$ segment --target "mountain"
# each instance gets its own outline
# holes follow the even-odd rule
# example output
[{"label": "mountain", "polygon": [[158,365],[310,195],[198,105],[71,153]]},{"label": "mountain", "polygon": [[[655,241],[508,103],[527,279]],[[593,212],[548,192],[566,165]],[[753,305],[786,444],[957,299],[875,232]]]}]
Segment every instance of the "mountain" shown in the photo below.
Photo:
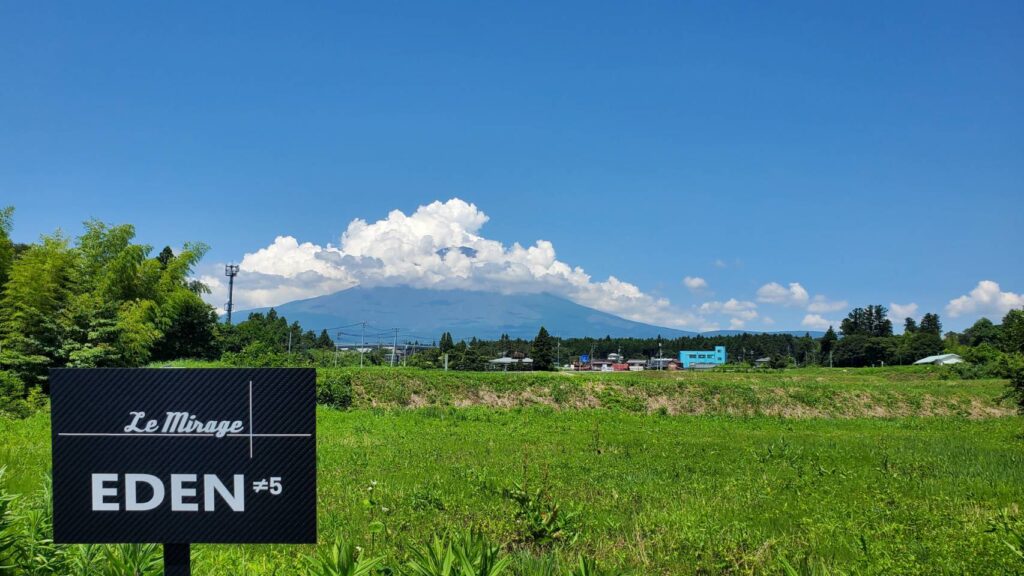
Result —
[{"label": "mountain", "polygon": [[[434,341],[446,330],[457,340],[475,337],[492,340],[505,333],[514,338],[533,339],[542,324],[555,336],[565,337],[603,336],[648,338],[660,335],[666,338],[697,335],[696,333],[656,326],[628,320],[574,303],[566,299],[549,294],[505,294],[460,290],[434,290],[405,287],[384,287],[366,288],[357,286],[337,293],[287,303],[273,308],[290,322],[298,321],[304,329],[319,331],[326,328],[333,334],[336,328],[362,322],[368,323],[367,333],[377,333],[387,329],[400,328],[400,339],[414,338],[423,341]],[[236,312],[239,321],[250,312],[266,312],[269,308]],[[345,332],[359,334],[362,328],[349,326]]]}]

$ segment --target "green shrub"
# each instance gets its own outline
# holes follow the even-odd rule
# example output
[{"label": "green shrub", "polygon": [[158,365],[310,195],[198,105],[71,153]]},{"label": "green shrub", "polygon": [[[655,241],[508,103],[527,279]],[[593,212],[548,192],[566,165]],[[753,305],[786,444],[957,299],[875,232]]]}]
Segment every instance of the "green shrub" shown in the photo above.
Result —
[{"label": "green shrub", "polygon": [[1010,381],[1008,396],[1012,398],[1016,401],[1021,412],[1024,413],[1024,356],[1017,354],[1007,356],[1002,369]]},{"label": "green shrub", "polygon": [[26,418],[38,410],[41,406],[45,405],[45,397],[36,385],[29,390],[15,373],[8,371],[0,371],[0,416],[5,416],[17,418]]},{"label": "green shrub", "polygon": [[323,405],[330,406],[335,408],[346,409],[352,405],[352,374],[348,372],[331,371],[333,373],[320,375],[317,379],[317,403]]},{"label": "green shrub", "polygon": [[317,556],[307,562],[308,573],[312,576],[367,576],[373,573],[374,569],[383,562],[383,557],[365,558],[355,545],[339,538],[329,545],[319,547]]},{"label": "green shrub", "polygon": [[421,547],[414,547],[411,552],[411,558],[402,572],[407,576],[500,576],[508,571],[512,558],[501,551],[501,547],[490,542],[481,532],[468,532],[460,538],[445,537],[441,538],[435,537],[431,544]]},{"label": "green shrub", "polygon": [[544,486],[531,492],[523,485],[513,482],[513,487],[502,492],[505,497],[517,504],[516,519],[520,527],[523,541],[544,546],[559,543],[574,543],[579,536],[578,521],[578,513],[563,510]]}]

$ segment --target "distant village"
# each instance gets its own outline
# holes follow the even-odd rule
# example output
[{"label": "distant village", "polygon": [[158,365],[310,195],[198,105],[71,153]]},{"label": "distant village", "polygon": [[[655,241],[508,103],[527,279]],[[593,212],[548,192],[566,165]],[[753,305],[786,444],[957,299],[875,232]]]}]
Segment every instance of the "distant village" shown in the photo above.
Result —
[{"label": "distant village", "polygon": [[[585,354],[578,357],[570,363],[559,367],[564,370],[581,371],[619,372],[653,370],[678,370],[683,369],[696,370],[713,368],[724,365],[728,359],[725,346],[716,346],[713,350],[693,351],[680,351],[677,357],[657,357],[646,359],[629,359],[618,353],[609,353],[605,359],[593,358]],[[489,367],[492,371],[519,370],[530,370],[533,360],[521,353],[514,353],[509,356],[503,356],[489,361]],[[771,358],[763,358],[755,362],[756,365],[769,362]]]}]

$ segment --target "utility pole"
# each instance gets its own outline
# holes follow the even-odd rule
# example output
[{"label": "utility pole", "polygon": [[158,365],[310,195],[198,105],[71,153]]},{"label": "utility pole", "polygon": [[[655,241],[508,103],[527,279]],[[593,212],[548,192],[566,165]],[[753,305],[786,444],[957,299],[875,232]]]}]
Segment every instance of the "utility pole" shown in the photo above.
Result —
[{"label": "utility pole", "polygon": [[289,327],[288,340],[288,354],[291,355],[292,349],[292,336],[293,332],[291,328],[292,327]]},{"label": "utility pole", "polygon": [[365,345],[365,325],[366,325],[365,321],[361,323],[361,329],[360,352],[360,367],[363,367],[363,357]]},{"label": "utility pole", "polygon": [[235,264],[227,264],[225,267],[225,274],[229,279],[229,298],[227,304],[227,323],[229,326],[232,322],[233,298],[233,282],[239,271],[239,266]]},{"label": "utility pole", "polygon": [[397,344],[399,329],[395,327],[394,332],[394,343],[392,352],[391,357],[391,367],[394,367],[397,354]]}]

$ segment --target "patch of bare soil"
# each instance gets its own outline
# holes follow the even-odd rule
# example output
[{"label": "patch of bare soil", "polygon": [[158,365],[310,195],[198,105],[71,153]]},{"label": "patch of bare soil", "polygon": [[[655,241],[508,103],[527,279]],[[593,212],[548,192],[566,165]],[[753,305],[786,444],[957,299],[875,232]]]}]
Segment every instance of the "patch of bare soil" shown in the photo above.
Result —
[{"label": "patch of bare soil", "polygon": [[1005,406],[994,404],[984,404],[979,398],[972,398],[970,407],[968,411],[968,417],[974,419],[980,419],[1013,416],[1017,414],[1016,410],[1012,407]]},{"label": "patch of bare soil", "polygon": [[[499,393],[485,388],[468,391],[463,395],[451,399],[451,404],[457,407],[482,406],[499,409],[541,405],[564,410],[602,408],[601,393],[612,391],[618,396],[639,399],[650,414],[665,412],[670,415],[724,414],[738,416],[763,415],[796,419],[821,418],[875,418],[948,416],[962,414],[973,419],[981,419],[1011,416],[1016,413],[1014,407],[987,401],[983,398],[971,398],[968,405],[957,406],[956,401],[928,395],[923,396],[919,403],[912,404],[901,395],[884,395],[881,399],[867,391],[840,392],[820,406],[810,406],[791,397],[787,388],[779,386],[761,389],[758,400],[748,405],[704,399],[698,386],[682,386],[674,391],[648,396],[642,388],[616,385],[606,382],[586,383],[561,404],[555,401],[549,390],[543,387],[517,391]],[[412,408],[422,408],[437,403],[428,394],[412,393],[406,406]],[[384,405],[374,399],[368,398],[370,406]]]}]

